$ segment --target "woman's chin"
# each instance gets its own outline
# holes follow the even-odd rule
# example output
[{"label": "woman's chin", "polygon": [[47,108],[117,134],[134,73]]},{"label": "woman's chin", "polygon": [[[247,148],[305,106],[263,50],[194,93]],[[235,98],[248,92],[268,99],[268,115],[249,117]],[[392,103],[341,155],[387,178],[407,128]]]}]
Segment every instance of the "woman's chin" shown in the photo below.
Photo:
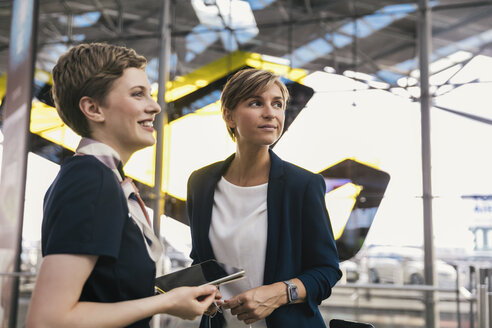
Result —
[{"label": "woman's chin", "polygon": [[148,140],[143,140],[138,144],[136,148],[139,148],[135,151],[138,151],[145,148],[152,146],[156,143],[155,139],[146,139]]}]

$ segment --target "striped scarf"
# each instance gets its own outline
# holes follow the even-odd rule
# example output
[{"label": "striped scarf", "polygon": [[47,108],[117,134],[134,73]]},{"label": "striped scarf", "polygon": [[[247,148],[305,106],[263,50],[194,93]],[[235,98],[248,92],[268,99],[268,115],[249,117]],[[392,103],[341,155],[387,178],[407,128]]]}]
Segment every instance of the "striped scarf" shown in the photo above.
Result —
[{"label": "striped scarf", "polygon": [[123,166],[118,153],[108,145],[88,138],[82,138],[76,150],[76,155],[91,155],[95,157],[114,172],[120,184],[128,203],[129,215],[140,229],[150,258],[155,262],[159,261],[162,251],[162,245],[152,229],[150,220],[144,204],[139,195],[138,190],[131,179],[125,176],[123,170]]}]

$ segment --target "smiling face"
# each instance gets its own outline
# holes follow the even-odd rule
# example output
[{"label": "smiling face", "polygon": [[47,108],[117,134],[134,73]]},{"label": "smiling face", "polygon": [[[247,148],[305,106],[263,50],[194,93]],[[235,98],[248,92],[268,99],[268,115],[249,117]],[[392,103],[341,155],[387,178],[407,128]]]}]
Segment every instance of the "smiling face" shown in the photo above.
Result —
[{"label": "smiling face", "polygon": [[151,87],[144,70],[132,67],[124,70],[123,75],[114,82],[110,91],[102,103],[98,104],[101,116],[100,122],[93,125],[94,132],[93,133],[94,138],[110,146],[118,152],[122,158],[129,158],[135,151],[152,145],[155,143],[153,123],[155,117],[161,110],[159,105],[155,102],[151,96]]},{"label": "smiling face", "polygon": [[273,144],[280,136],[283,130],[285,114],[285,101],[278,84],[274,83],[262,92],[258,92],[239,102],[237,106],[232,110],[224,109],[224,118],[228,127],[234,129],[235,135],[238,145],[249,145],[261,147]]}]

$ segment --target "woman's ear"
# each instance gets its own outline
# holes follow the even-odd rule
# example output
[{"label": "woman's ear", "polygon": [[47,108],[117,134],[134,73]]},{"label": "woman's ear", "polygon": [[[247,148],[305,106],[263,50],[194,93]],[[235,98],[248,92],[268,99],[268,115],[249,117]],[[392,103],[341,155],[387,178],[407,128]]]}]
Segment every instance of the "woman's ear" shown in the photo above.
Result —
[{"label": "woman's ear", "polygon": [[233,113],[232,111],[226,108],[223,108],[223,112],[222,114],[224,121],[225,121],[228,128],[235,128],[236,126],[236,124],[234,120]]},{"label": "woman's ear", "polygon": [[93,122],[95,122],[100,123],[105,121],[104,113],[101,109],[98,103],[93,98],[86,96],[85,96],[80,99],[79,103],[79,107],[82,112],[86,117],[88,121]]}]

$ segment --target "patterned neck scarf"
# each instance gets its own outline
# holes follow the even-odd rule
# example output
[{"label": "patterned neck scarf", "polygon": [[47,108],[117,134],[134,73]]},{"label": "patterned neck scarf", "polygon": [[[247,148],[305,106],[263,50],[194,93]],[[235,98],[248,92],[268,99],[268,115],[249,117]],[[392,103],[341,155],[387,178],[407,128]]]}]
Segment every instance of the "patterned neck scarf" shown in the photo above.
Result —
[{"label": "patterned neck scarf", "polygon": [[123,166],[118,153],[108,145],[88,138],[82,138],[76,150],[76,155],[91,155],[95,157],[114,172],[120,184],[128,203],[129,215],[140,229],[150,258],[155,262],[159,261],[162,251],[162,246],[157,236],[154,234],[149,217],[144,204],[139,195],[138,190],[131,179],[125,176],[123,170]]}]

